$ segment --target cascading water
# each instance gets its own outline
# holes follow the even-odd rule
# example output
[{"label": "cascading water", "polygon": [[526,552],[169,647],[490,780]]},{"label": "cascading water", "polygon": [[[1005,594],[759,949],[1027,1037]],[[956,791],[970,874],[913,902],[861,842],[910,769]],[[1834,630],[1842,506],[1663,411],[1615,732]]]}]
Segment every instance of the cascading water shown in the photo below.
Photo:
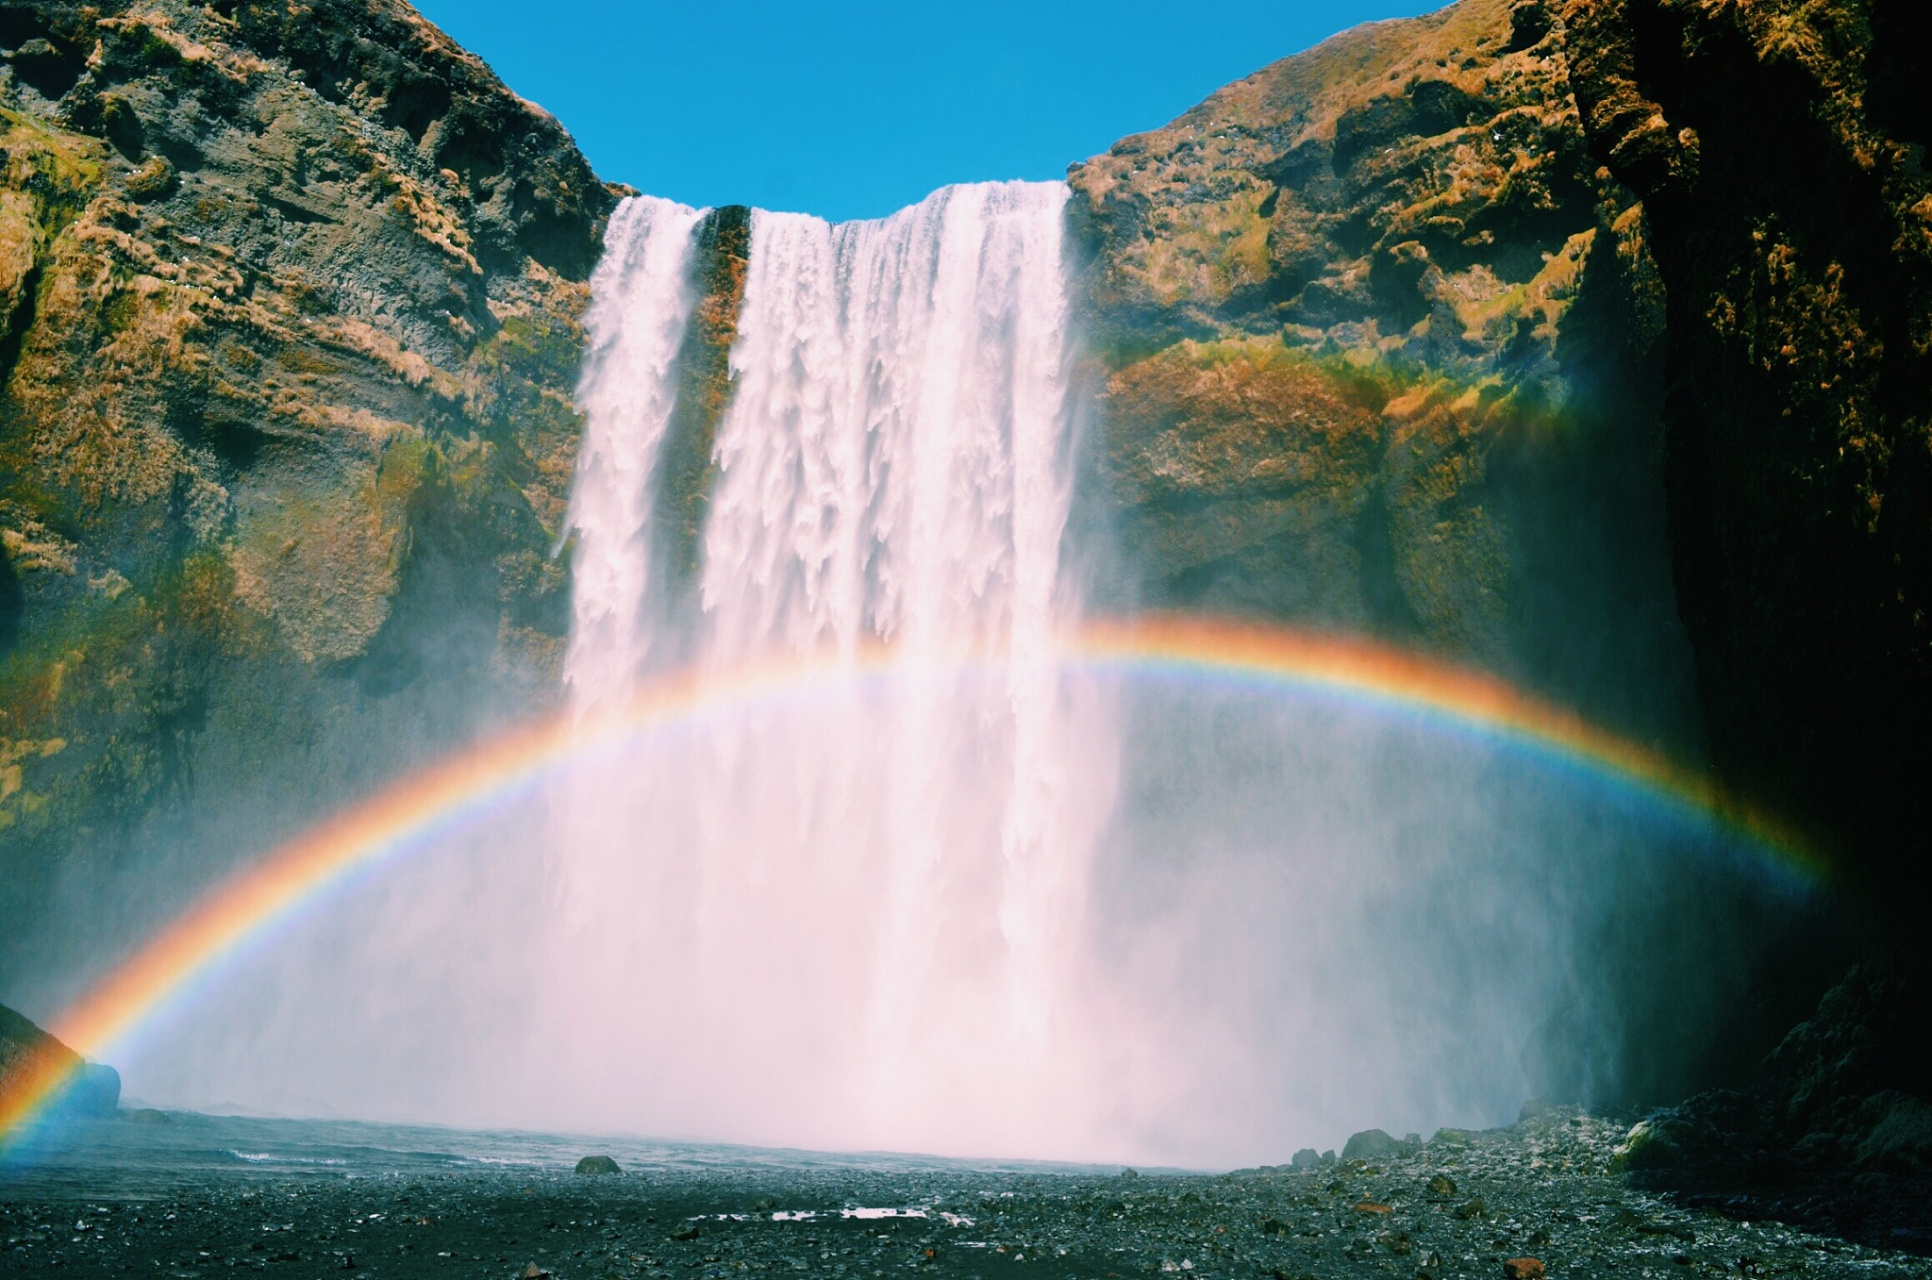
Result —
[{"label": "cascading water", "polygon": [[676,669],[708,690],[699,713],[600,753],[314,910],[184,1008],[123,1064],[137,1097],[191,1104],[816,1147],[1216,1164],[1275,1160],[1357,1129],[1496,1124],[1536,1090],[1623,1089],[1627,1044],[1696,1043],[1752,957],[1712,912],[1774,917],[1786,891],[1713,856],[1711,832],[1512,748],[1362,702],[1150,665],[1125,676],[1068,660],[1059,640],[1081,613],[1069,535],[1078,411],[1060,185],[1015,183],[952,187],[886,220],[835,226],[799,215],[753,214],[748,269],[694,558],[684,517],[665,518],[673,455],[704,214],[647,197],[619,208],[595,282],[582,402],[589,420],[570,517],[576,612],[565,667],[573,713],[591,724]]},{"label": "cascading water", "polygon": [[629,694],[650,651],[652,566],[648,534],[658,457],[675,404],[673,369],[695,300],[690,273],[693,237],[701,212],[651,196],[625,200],[611,220],[605,256],[593,282],[594,302],[585,322],[593,344],[581,396],[587,427],[569,521],[578,541],[572,564],[575,610],[565,678],[579,707],[622,699]]},{"label": "cascading water", "polygon": [[1012,183],[951,187],[886,220],[832,226],[811,217],[757,212],[694,596],[643,589],[667,554],[653,543],[651,456],[670,410],[671,332],[691,308],[687,255],[698,214],[653,200],[626,204],[599,283],[585,398],[591,427],[573,520],[579,542],[570,693],[585,714],[636,686],[658,655],[676,654],[723,683],[745,663],[834,654],[809,690],[710,715],[675,744],[582,773],[562,803],[552,878],[571,910],[546,990],[574,990],[554,1037],[608,1070],[586,1091],[581,1123],[608,1121],[612,1099],[650,1131],[822,1146],[1188,1159],[1257,1155],[1338,1116],[1389,1123],[1501,1118],[1542,1077],[1590,1078],[1608,1017],[1595,1010],[1609,966],[1578,961],[1609,920],[1658,891],[1655,833],[1579,820],[1575,795],[1487,750],[1312,705],[1258,703],[1225,690],[1111,686],[1062,663],[1059,642],[1081,609],[1068,565],[1075,412],[1061,185]]},{"label": "cascading water", "polygon": [[[573,699],[585,713],[627,691],[657,649],[687,653],[717,676],[773,654],[837,655],[820,691],[794,706],[711,722],[642,777],[608,770],[573,787],[554,873],[584,937],[630,940],[604,959],[611,1008],[626,1011],[611,1060],[657,1062],[656,1092],[704,1131],[800,1141],[1037,1144],[1060,1131],[1046,1108],[1046,1077],[1071,1062],[1063,995],[1091,844],[1106,810],[1113,747],[1104,710],[1053,665],[1052,639],[1079,607],[1062,566],[1072,483],[1072,413],[1062,185],[1009,183],[949,188],[887,220],[833,226],[806,216],[757,212],[732,368],[736,389],[718,433],[695,616],[678,617],[650,599],[652,456],[668,419],[671,334],[691,305],[685,258],[698,214],[656,201],[630,201],[619,215],[590,323],[596,350],[583,388],[590,429],[572,522],[577,533],[576,624],[567,671]],[[893,679],[859,679],[877,645],[892,646]],[[678,1026],[679,1053],[626,1036]],[[1004,1124],[975,1104],[997,1095]],[[780,1121],[769,1098],[795,1097]]]}]

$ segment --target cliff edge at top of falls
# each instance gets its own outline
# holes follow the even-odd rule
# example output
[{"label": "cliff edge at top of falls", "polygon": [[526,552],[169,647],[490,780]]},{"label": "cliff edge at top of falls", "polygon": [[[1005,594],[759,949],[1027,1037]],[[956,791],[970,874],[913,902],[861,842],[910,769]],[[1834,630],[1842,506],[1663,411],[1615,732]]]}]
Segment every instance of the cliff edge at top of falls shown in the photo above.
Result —
[{"label": "cliff edge at top of falls", "polygon": [[[0,866],[0,918],[31,921],[60,899],[97,901],[108,918],[48,935],[10,925],[0,943],[0,973],[68,968],[101,937],[171,909],[229,860],[553,686],[567,620],[566,568],[555,559],[580,428],[571,399],[584,340],[579,325],[605,222],[620,193],[598,180],[561,126],[398,0],[65,2],[9,0],[0,5]],[[119,908],[92,888],[139,858],[161,901]]]}]

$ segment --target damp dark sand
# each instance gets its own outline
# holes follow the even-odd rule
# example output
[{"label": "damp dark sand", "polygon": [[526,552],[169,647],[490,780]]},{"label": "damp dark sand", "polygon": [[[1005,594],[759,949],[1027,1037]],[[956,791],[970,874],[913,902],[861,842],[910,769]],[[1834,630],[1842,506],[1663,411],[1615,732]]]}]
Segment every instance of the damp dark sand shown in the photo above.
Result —
[{"label": "damp dark sand", "polygon": [[[501,1137],[452,1152],[429,1131],[337,1126],[327,1141],[280,1142],[281,1155],[207,1145],[237,1136],[272,1139],[279,1123],[148,1117],[147,1129],[166,1133],[158,1148],[127,1117],[0,1180],[0,1275],[213,1277],[248,1270],[284,1277],[509,1277],[544,1271],[556,1277],[732,1277],[755,1273],[880,1277],[913,1271],[956,1276],[1502,1277],[1536,1259],[1552,1277],[1797,1276],[1928,1277],[1927,1259],[1682,1207],[1628,1188],[1611,1167],[1623,1124],[1555,1111],[1505,1130],[1443,1138],[1393,1159],[1208,1175],[737,1151],[723,1148],[610,1148],[626,1163],[620,1175],[576,1175],[565,1140]],[[403,1134],[420,1147],[371,1141]]]}]

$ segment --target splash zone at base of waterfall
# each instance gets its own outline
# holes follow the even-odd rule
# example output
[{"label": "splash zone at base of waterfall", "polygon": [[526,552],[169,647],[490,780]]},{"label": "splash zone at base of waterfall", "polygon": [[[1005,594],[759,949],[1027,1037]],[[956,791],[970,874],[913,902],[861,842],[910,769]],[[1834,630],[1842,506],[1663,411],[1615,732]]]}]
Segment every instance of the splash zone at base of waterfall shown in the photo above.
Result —
[{"label": "splash zone at base of waterfall", "polygon": [[418,852],[304,913],[142,1034],[121,1061],[130,1093],[149,1100],[328,1115],[809,1147],[1218,1165],[1270,1162],[1373,1125],[1398,1132],[1506,1122],[1526,1097],[1615,1098],[1670,1091],[1669,1064],[1695,1055],[1801,891],[1716,826],[1634,790],[1414,712],[1429,699],[1333,699],[1315,682],[1254,682],[1133,663],[1067,661],[1088,565],[1118,563],[1099,519],[1074,519],[1085,416],[1062,185],[1013,183],[951,187],[884,221],[843,224],[755,211],[723,413],[694,438],[687,386],[708,214],[644,196],[619,206],[595,280],[581,402],[587,423],[569,521],[575,616],[564,668],[572,715],[605,724],[673,668],[690,688],[738,688],[747,670],[811,670],[787,697],[718,698],[616,748],[582,754],[491,808],[489,822],[426,835]]}]

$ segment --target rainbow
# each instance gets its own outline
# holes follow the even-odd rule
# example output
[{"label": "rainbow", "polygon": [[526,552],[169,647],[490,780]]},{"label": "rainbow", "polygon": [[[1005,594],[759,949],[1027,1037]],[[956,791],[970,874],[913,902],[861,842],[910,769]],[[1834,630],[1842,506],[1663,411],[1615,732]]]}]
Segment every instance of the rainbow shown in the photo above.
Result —
[{"label": "rainbow", "polygon": [[[593,719],[551,718],[503,734],[401,780],[311,829],[229,879],[108,974],[58,1018],[51,1031],[81,1054],[98,1058],[220,966],[225,958],[336,885],[458,829],[592,756],[700,719],[891,674],[898,659],[888,647],[843,654],[785,658],[751,663],[727,672],[686,670],[659,679],[621,713]],[[1714,821],[1809,878],[1823,877],[1826,865],[1795,831],[1740,801],[1707,777],[1488,675],[1363,639],[1212,619],[1156,617],[1090,623],[1060,638],[1056,662],[1096,673],[1256,686],[1279,692],[1320,695],[1479,736],[1582,771],[1696,819]],[[0,1096],[0,1139],[30,1121],[65,1087],[71,1069],[47,1065],[14,1074]]]}]

